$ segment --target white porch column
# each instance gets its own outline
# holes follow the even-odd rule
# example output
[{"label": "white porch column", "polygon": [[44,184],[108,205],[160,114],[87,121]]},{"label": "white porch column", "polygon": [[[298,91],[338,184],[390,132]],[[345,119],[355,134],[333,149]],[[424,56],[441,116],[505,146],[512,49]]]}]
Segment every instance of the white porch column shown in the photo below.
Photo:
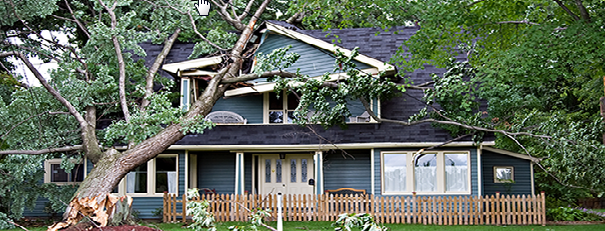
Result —
[{"label": "white porch column", "polygon": [[180,105],[182,110],[184,111],[188,111],[191,100],[190,80],[189,78],[183,78],[185,77],[181,78],[181,96]]},{"label": "white porch column", "polygon": [[315,194],[318,195],[323,194],[324,190],[323,173],[323,155],[322,151],[316,151],[314,157],[314,162],[315,170],[314,168],[315,182]]},{"label": "white porch column", "polygon": [[236,154],[236,164],[235,185],[235,194],[240,195],[244,194],[244,154],[243,152],[239,152],[237,153]]}]

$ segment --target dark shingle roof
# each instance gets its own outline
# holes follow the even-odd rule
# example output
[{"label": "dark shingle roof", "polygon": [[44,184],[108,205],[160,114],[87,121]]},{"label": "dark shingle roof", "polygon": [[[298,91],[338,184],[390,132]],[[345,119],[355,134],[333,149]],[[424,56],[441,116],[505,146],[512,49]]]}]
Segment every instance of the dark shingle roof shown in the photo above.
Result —
[{"label": "dark shingle roof", "polygon": [[397,26],[392,28],[388,31],[385,31],[379,28],[361,28],[334,30],[325,31],[319,30],[310,30],[298,31],[306,34],[329,43],[336,44],[344,48],[353,50],[355,47],[359,47],[359,53],[379,60],[385,62],[389,62],[392,56],[397,52],[398,48],[416,32],[420,28],[414,27]]}]

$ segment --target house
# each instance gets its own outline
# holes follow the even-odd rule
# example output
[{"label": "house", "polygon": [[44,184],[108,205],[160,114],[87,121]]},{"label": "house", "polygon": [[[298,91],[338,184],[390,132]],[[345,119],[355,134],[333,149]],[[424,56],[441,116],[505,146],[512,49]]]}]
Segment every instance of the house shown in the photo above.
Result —
[{"label": "house", "polygon": [[[286,94],[278,98],[273,91],[274,84],[262,78],[231,88],[216,104],[207,118],[219,125],[201,134],[189,134],[162,154],[128,174],[115,191],[119,195],[131,195],[134,199],[133,208],[140,212],[140,218],[154,218],[152,212],[162,207],[163,192],[182,194],[189,188],[203,188],[210,192],[225,194],[266,194],[280,192],[290,194],[322,194],[326,190],[342,188],[362,189],[369,193],[382,196],[409,195],[415,192],[419,195],[484,195],[499,192],[511,194],[534,194],[533,163],[537,160],[529,156],[493,148],[494,142],[489,140],[477,145],[469,140],[459,140],[416,154],[421,149],[441,144],[452,139],[446,131],[427,124],[408,126],[373,121],[359,102],[351,101],[348,106],[354,116],[349,118],[348,129],[333,128],[325,130],[320,125],[299,126],[291,123],[291,115],[297,104],[296,98]],[[387,63],[401,44],[417,31],[417,27],[393,27],[388,33],[374,28],[345,29],[332,31],[302,30],[284,22],[267,21],[256,32],[251,45],[258,46],[256,52],[268,53],[277,48],[292,45],[290,51],[302,55],[297,63],[287,70],[297,70],[311,77],[317,77],[334,69],[334,50],[339,49],[346,53],[358,46],[360,55],[354,61],[360,69],[370,73],[385,72],[392,76],[398,69]],[[185,110],[196,98],[208,77],[214,74],[214,67],[222,62],[221,56],[187,60],[192,44],[175,44],[162,69],[180,83],[181,105]],[[370,105],[379,117],[400,120],[405,120],[424,105],[413,98],[422,98],[423,91],[409,91],[409,94],[387,101],[373,100]],[[441,73],[445,70],[426,65],[424,69],[407,74],[417,83],[430,82],[430,73]],[[144,48],[151,54],[160,50],[148,43]],[[348,77],[343,72],[330,75],[331,80]],[[90,170],[90,164],[83,167]]]}]

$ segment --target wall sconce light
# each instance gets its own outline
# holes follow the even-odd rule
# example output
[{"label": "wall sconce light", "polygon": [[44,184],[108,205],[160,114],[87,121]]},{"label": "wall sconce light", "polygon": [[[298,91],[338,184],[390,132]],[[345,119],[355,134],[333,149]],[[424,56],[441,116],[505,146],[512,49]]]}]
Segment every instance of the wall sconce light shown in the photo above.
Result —
[{"label": "wall sconce light", "polygon": [[280,159],[285,159],[286,154],[279,154]]}]

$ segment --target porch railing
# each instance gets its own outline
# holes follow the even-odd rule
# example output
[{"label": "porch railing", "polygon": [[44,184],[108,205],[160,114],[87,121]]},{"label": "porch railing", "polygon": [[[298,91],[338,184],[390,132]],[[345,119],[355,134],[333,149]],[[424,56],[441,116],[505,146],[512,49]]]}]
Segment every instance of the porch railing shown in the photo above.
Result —
[{"label": "porch railing", "polygon": [[[539,195],[503,195],[499,194],[487,196],[418,196],[414,195],[408,196],[341,195],[283,195],[283,216],[285,221],[335,221],[340,213],[369,213],[375,216],[379,223],[400,223],[423,224],[452,225],[528,225],[532,224],[545,225],[545,196],[543,192]],[[256,208],[271,209],[272,217],[268,220],[277,218],[277,195],[244,195],[222,194],[208,194],[192,200],[208,200],[210,204],[210,211],[213,212],[217,221],[248,221],[249,209]],[[163,222],[186,221],[186,195],[164,194]]]}]

